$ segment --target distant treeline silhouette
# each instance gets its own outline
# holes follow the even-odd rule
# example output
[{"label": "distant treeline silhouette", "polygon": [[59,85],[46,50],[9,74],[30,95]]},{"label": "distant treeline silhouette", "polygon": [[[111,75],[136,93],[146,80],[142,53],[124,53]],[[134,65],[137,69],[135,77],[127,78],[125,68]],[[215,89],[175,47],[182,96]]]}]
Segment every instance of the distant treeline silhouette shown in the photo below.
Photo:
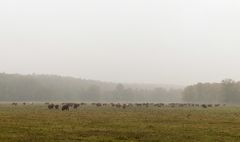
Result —
[{"label": "distant treeline silhouette", "polygon": [[181,101],[181,97],[182,89],[165,89],[161,87],[152,88],[152,89],[139,88],[129,87],[129,85],[89,80],[82,79],[70,77],[65,77],[53,75],[26,75],[12,74],[0,73],[0,101],[70,101],[103,102],[177,102]]},{"label": "distant treeline silhouette", "polygon": [[240,102],[240,82],[236,82],[230,79],[225,79],[227,80],[224,80],[220,83],[198,83],[198,84],[186,87],[183,92],[183,99],[185,102],[200,103],[222,103],[235,104],[239,104]]}]

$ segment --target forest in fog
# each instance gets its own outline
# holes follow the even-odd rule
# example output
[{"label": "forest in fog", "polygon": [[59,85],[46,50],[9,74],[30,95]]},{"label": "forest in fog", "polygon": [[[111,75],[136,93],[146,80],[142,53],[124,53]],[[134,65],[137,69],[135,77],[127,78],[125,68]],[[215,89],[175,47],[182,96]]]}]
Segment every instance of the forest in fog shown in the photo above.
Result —
[{"label": "forest in fog", "polygon": [[10,74],[0,73],[0,100],[3,101],[72,101],[95,102],[177,102],[181,101],[181,95],[182,89],[173,89],[159,86],[155,85],[139,84],[121,84],[89,80],[82,79],[70,77],[65,77],[53,75],[28,75]]},{"label": "forest in fog", "polygon": [[185,102],[200,103],[220,103],[235,104],[239,104],[240,102],[240,82],[237,82],[231,79],[226,79],[219,83],[198,83],[198,84],[186,87],[183,92],[183,99]]},{"label": "forest in fog", "polygon": [[106,82],[69,77],[66,77],[54,75],[36,75],[34,74],[30,75],[10,74],[0,73],[0,101],[71,101],[94,102],[176,102],[199,103],[221,103],[236,104],[240,103],[240,82],[237,82],[230,79],[226,79],[219,83],[200,83],[182,88],[173,87],[169,86],[144,84],[125,84]]}]

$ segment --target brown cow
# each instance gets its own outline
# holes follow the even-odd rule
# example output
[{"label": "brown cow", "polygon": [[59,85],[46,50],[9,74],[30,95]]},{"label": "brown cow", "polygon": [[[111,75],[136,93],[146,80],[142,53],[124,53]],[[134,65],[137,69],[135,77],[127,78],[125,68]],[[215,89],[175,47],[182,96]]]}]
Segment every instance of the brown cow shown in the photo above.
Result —
[{"label": "brown cow", "polygon": [[81,105],[79,104],[74,104],[73,107],[75,109],[76,109]]},{"label": "brown cow", "polygon": [[101,103],[97,103],[96,105],[97,107],[101,107],[103,105]]},{"label": "brown cow", "polygon": [[62,111],[66,111],[64,110],[69,111],[69,107],[71,107],[67,104],[66,104],[62,106]]},{"label": "brown cow", "polygon": [[55,105],[55,109],[59,110],[57,109],[59,109],[59,105]]},{"label": "brown cow", "polygon": [[49,104],[48,107],[48,109],[53,109],[54,108],[54,104]]}]

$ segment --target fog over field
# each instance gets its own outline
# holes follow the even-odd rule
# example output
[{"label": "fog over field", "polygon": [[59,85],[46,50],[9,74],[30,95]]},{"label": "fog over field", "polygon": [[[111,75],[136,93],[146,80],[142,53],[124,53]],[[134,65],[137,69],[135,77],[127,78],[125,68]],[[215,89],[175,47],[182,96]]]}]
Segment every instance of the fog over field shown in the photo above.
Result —
[{"label": "fog over field", "polygon": [[218,82],[225,78],[232,78],[236,80],[240,80],[240,67],[238,66],[240,58],[240,42],[239,38],[240,30],[240,2],[237,0],[203,0],[199,1],[195,0],[170,0],[166,1],[160,0],[123,0],[119,1],[107,0],[89,0],[85,1],[73,0],[43,0],[39,1],[35,0],[9,0],[0,2],[0,72],[28,74],[34,73],[43,74],[51,74],[64,75],[106,81],[132,83],[140,83],[169,84],[188,85],[199,82]]},{"label": "fog over field", "polygon": [[[137,84],[145,87],[138,87],[141,89],[150,87],[152,91],[157,88],[171,89],[183,89],[188,86],[200,82],[220,83],[223,79],[230,78],[236,80],[240,80],[239,54],[240,52],[240,20],[239,16],[240,12],[240,1],[236,0],[203,0],[199,1],[195,0],[169,0],[165,1],[161,0],[123,0],[119,1],[109,0],[89,0],[85,1],[73,0],[43,0],[39,1],[35,0],[9,0],[0,2],[0,72],[10,75],[15,73],[24,75],[37,74],[67,76],[89,80],[96,80],[104,82],[111,82],[117,84],[124,84],[124,89],[134,88],[126,84]],[[187,90],[188,94],[192,95],[194,91],[194,87]],[[225,103],[223,99],[214,99]],[[195,101],[188,98],[187,101]],[[5,86],[7,83],[2,81]]]}]

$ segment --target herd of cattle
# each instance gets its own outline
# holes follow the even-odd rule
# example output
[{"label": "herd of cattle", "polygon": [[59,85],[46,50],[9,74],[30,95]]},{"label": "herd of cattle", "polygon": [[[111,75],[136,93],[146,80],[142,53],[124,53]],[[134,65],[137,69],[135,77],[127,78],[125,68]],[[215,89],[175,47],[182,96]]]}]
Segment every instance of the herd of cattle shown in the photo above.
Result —
[{"label": "herd of cattle", "polygon": [[[225,104],[201,104],[183,103],[166,103],[168,104],[162,103],[89,103],[91,104],[83,103],[63,103],[59,104],[49,103],[45,103],[47,106],[49,110],[56,109],[56,110],[69,111],[72,107],[72,109],[76,109],[80,107],[81,106],[92,105],[90,106],[103,107],[109,106],[111,107],[120,108],[124,109],[134,107],[168,107],[172,108],[181,107],[200,107],[204,108],[219,107],[223,107],[227,105]],[[19,104],[17,103],[13,103],[11,104],[15,106]],[[27,105],[28,104],[24,102],[23,105]],[[32,105],[33,105],[33,103],[29,103]]]},{"label": "herd of cattle", "polygon": [[77,108],[81,105],[77,103],[62,103],[61,105],[57,104],[53,104],[52,102],[52,104],[46,103],[44,103],[48,105],[48,109],[58,109],[56,110],[60,109],[60,106],[62,106],[61,109],[63,111],[69,111],[70,108],[78,109]]}]

